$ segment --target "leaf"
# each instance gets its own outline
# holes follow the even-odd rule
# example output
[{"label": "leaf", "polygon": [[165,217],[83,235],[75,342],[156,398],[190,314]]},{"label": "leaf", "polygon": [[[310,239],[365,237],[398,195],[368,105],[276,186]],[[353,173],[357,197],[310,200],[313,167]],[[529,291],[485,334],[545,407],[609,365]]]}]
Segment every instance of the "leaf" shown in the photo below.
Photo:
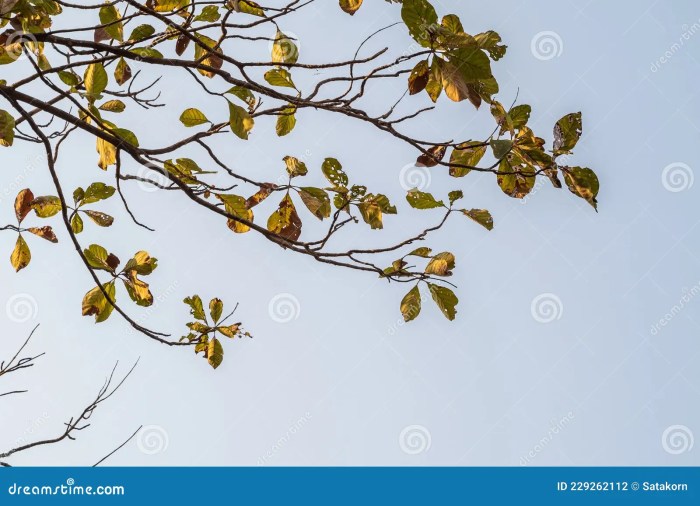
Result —
[{"label": "leaf", "polygon": [[308,170],[306,164],[294,157],[290,156],[285,156],[283,159],[286,165],[286,169],[290,177],[303,176],[307,174]]},{"label": "leaf", "polygon": [[564,175],[565,182],[571,192],[587,201],[597,212],[597,202],[596,198],[599,191],[599,181],[594,171],[588,168],[574,167],[560,167]]},{"label": "leaf", "polygon": [[199,15],[195,19],[195,21],[214,22],[218,21],[221,17],[218,6],[213,5],[209,5],[204,7]]},{"label": "leaf", "polygon": [[23,189],[17,194],[14,206],[16,216],[18,223],[21,223],[27,215],[32,209],[32,203],[34,199],[34,195],[30,189]]},{"label": "leaf", "polygon": [[197,294],[190,297],[186,297],[183,301],[185,304],[189,305],[191,309],[190,313],[196,320],[206,321],[206,317],[204,312],[203,305],[201,298]]},{"label": "leaf", "polygon": [[383,229],[383,214],[396,214],[396,208],[390,204],[389,200],[385,195],[379,194],[375,195],[371,194],[367,194],[359,205],[357,206],[365,222],[373,229]]},{"label": "leaf", "polygon": [[497,175],[497,181],[504,193],[511,197],[520,199],[526,196],[532,189],[535,183],[535,169],[530,166],[522,166],[512,167],[505,157],[499,165],[499,171]]},{"label": "leaf", "polygon": [[278,208],[269,218],[267,224],[268,230],[278,235],[291,241],[296,241],[300,236],[302,227],[302,223],[298,215],[291,197],[287,193],[280,203]]},{"label": "leaf", "polygon": [[442,78],[439,64],[438,63],[437,58],[434,58],[431,66],[429,80],[426,86],[426,91],[429,96],[434,103],[436,102],[443,90],[442,85]]},{"label": "leaf", "polygon": [[51,226],[45,226],[41,227],[32,227],[26,230],[35,235],[53,243],[57,243],[58,240]]},{"label": "leaf", "polygon": [[209,364],[214,370],[219,367],[223,361],[224,355],[224,351],[222,346],[219,340],[214,337],[208,344],[206,352],[206,357]]},{"label": "leaf", "polygon": [[31,205],[37,216],[41,218],[47,218],[53,216],[61,211],[62,206],[59,198],[55,196],[42,196],[34,198]]},{"label": "leaf", "polygon": [[415,189],[408,191],[406,199],[411,206],[416,209],[431,209],[445,206],[443,201],[436,201],[432,194]]},{"label": "leaf", "polygon": [[402,18],[409,31],[410,35],[420,44],[424,47],[431,47],[431,29],[434,30],[438,23],[437,13],[431,4],[426,0],[404,0],[401,13]]},{"label": "leaf", "polygon": [[443,159],[446,151],[446,146],[433,146],[427,150],[428,154],[422,153],[417,159],[416,163],[418,166],[431,167],[437,166],[439,162]]},{"label": "leaf", "polygon": [[311,187],[301,187],[299,194],[303,202],[312,214],[321,220],[330,216],[331,210],[330,198],[326,191],[319,188]]},{"label": "leaf", "polygon": [[[82,205],[93,203],[110,198],[115,192],[115,188],[102,182],[97,182],[91,184],[83,193],[80,199],[76,199],[76,202],[80,201]],[[75,192],[74,197],[75,199]]]},{"label": "leaf", "polygon": [[241,86],[234,86],[226,92],[235,96],[241,100],[248,105],[249,111],[252,111],[257,101],[255,97],[252,92],[248,89]]},{"label": "leaf", "polygon": [[124,103],[120,100],[111,100],[102,104],[99,109],[104,111],[111,112],[119,113],[124,111],[126,107]]},{"label": "leaf", "polygon": [[218,322],[222,314],[223,310],[223,302],[219,298],[215,298],[210,301],[209,308],[211,317],[214,324]]},{"label": "leaf", "polygon": [[415,256],[425,258],[430,258],[431,252],[432,252],[431,248],[425,247],[420,247],[416,249],[407,254],[406,256]]},{"label": "leaf", "polygon": [[136,27],[131,33],[127,41],[134,42],[138,42],[144,39],[148,38],[155,33],[155,28],[152,26],[147,24],[143,24]]},{"label": "leaf", "polygon": [[297,62],[299,54],[298,48],[294,42],[286,35],[278,29],[276,33],[272,49],[272,62],[277,63],[285,64],[289,63],[293,64]]},{"label": "leaf", "polygon": [[569,114],[561,118],[556,124],[554,128],[554,137],[553,152],[555,157],[564,154],[570,154],[577,143],[582,133],[582,116],[581,112]]},{"label": "leaf", "polygon": [[83,250],[83,253],[89,265],[93,268],[110,272],[114,272],[115,269],[112,262],[108,262],[108,258],[110,255],[104,247],[96,244],[91,244],[88,248]]},{"label": "leaf", "polygon": [[93,101],[106,89],[108,82],[108,76],[102,63],[93,63],[88,66],[84,75],[84,83],[87,95],[90,100]]},{"label": "leaf", "polygon": [[248,139],[249,133],[252,129],[254,125],[254,120],[245,109],[228,101],[230,118],[229,122],[232,132],[240,138],[246,140]]},{"label": "leaf", "polygon": [[430,76],[430,69],[428,60],[423,60],[416,65],[412,71],[408,79],[408,87],[410,95],[414,95],[424,90],[429,82]]},{"label": "leaf", "polygon": [[503,158],[509,153],[513,146],[513,142],[510,140],[492,140],[490,143],[494,156],[497,160],[501,160]]},{"label": "leaf", "polygon": [[[217,42],[210,38],[200,34],[197,37],[199,43],[195,45],[195,61],[199,62],[200,64],[211,68],[217,70],[221,68],[223,64],[223,61],[219,54],[221,49],[214,50],[217,44]],[[215,72],[209,69],[201,68],[197,68],[198,72],[206,77],[213,78],[215,74]]]},{"label": "leaf", "polygon": [[452,204],[456,201],[463,198],[463,192],[460,190],[457,190],[449,192],[448,197],[450,204]]},{"label": "leaf", "polygon": [[492,77],[491,67],[489,58],[482,50],[477,47],[466,47],[454,50],[448,53],[450,64],[456,68],[466,83],[474,83],[484,79],[488,79]]},{"label": "leaf", "polygon": [[[243,197],[236,195],[216,195],[225,205],[225,209],[227,213],[241,219],[249,222],[253,222],[254,216],[253,211],[249,208],[248,203]],[[250,230],[250,226],[233,219],[228,219],[227,225],[234,233],[245,233]]]},{"label": "leaf", "polygon": [[24,239],[21,234],[19,234],[16,243],[15,247],[11,255],[11,263],[15,270],[17,272],[26,267],[30,263],[31,259],[31,253],[29,247]]},{"label": "leaf", "polygon": [[[99,323],[108,319],[114,308],[104,295],[102,291],[99,287],[95,287],[84,295],[82,303],[82,315],[85,316],[95,315],[95,322]],[[104,288],[111,300],[116,302],[115,293],[116,293],[114,280],[104,285]]]},{"label": "leaf", "polygon": [[67,85],[73,87],[77,86],[81,81],[80,77],[72,71],[59,71],[58,74],[59,77],[62,82]]},{"label": "leaf", "polygon": [[14,139],[14,135],[15,121],[13,116],[8,112],[4,110],[0,110],[0,145],[7,147],[12,146]]},{"label": "leaf", "polygon": [[286,135],[290,133],[294,128],[296,124],[296,116],[295,118],[296,107],[291,105],[286,107],[282,110],[278,116],[276,124],[276,131],[277,135],[281,137]]},{"label": "leaf", "polygon": [[468,141],[457,146],[451,153],[450,162],[451,165],[449,171],[450,175],[454,177],[462,177],[469,173],[471,169],[465,167],[451,166],[454,164],[473,167],[478,166],[486,151],[486,147],[482,142],[474,141]]},{"label": "leaf", "polygon": [[138,305],[144,307],[148,307],[152,305],[154,299],[148,284],[137,278],[135,271],[130,271],[127,275],[127,277],[122,279],[124,286],[130,298]]},{"label": "leaf", "polygon": [[506,53],[507,46],[500,44],[501,38],[499,34],[493,31],[486,31],[488,32],[481,33],[474,36],[475,41],[477,42],[480,48],[486,50],[494,61],[501,59]]},{"label": "leaf", "polygon": [[108,227],[113,224],[114,218],[107,214],[100,212],[88,210],[83,211],[90,217],[93,222],[102,227]]},{"label": "leaf", "polygon": [[449,252],[442,252],[435,255],[426,266],[425,271],[426,274],[431,274],[439,276],[452,276],[452,270],[455,266],[455,258],[453,254]]},{"label": "leaf", "polygon": [[362,6],[363,0],[339,0],[340,8],[345,12],[353,16],[357,10]]},{"label": "leaf", "polygon": [[147,251],[138,251],[126,264],[123,270],[124,272],[133,271],[140,275],[150,275],[157,267],[157,258],[151,257]]},{"label": "leaf", "polygon": [[333,185],[343,187],[347,186],[349,180],[340,163],[336,158],[326,158],[322,165],[322,172],[328,181]]},{"label": "leaf", "polygon": [[488,210],[480,209],[472,209],[470,210],[462,210],[463,214],[478,223],[484,227],[489,231],[493,229],[493,220],[491,215]]},{"label": "leaf", "polygon": [[98,165],[102,170],[106,170],[111,165],[116,164],[116,153],[117,151],[115,146],[109,142],[98,137],[96,141],[96,148],[99,156]]},{"label": "leaf", "polygon": [[84,224],[82,219],[79,215],[78,213],[77,213],[72,216],[70,224],[73,232],[73,233],[78,234],[82,232],[84,228]]},{"label": "leaf", "polygon": [[403,298],[400,305],[400,309],[405,322],[411,321],[417,317],[421,310],[421,298],[418,286],[416,284]]},{"label": "leaf", "polygon": [[132,75],[131,69],[130,67],[124,58],[120,58],[114,72],[114,76],[117,83],[121,86],[131,79]]},{"label": "leaf", "polygon": [[185,126],[189,128],[210,122],[205,115],[199,110],[195,108],[188,108],[181,114],[180,118],[180,122]]},{"label": "leaf", "polygon": [[510,117],[512,125],[514,129],[519,129],[525,126],[529,120],[531,113],[531,106],[526,104],[522,104],[514,107],[510,110],[508,114]]},{"label": "leaf", "polygon": [[247,199],[246,199],[244,204],[246,208],[251,208],[257,205],[266,199],[272,192],[273,186],[269,185],[267,186],[263,186],[253,195]]},{"label": "leaf", "polygon": [[100,22],[103,26],[103,30],[113,39],[123,42],[123,24],[121,21],[121,15],[115,6],[110,4],[111,5],[105,5],[100,9],[99,14]]},{"label": "leaf", "polygon": [[232,324],[234,325],[216,327],[217,332],[218,331],[227,337],[232,338],[236,337],[239,331],[240,325],[238,324]]},{"label": "leaf", "polygon": [[435,58],[440,68],[440,74],[442,81],[442,87],[447,97],[452,101],[459,102],[469,98],[470,91],[460,70],[450,62],[437,57]]},{"label": "leaf", "polygon": [[270,84],[274,86],[293,88],[296,89],[296,87],[292,79],[291,73],[285,69],[281,68],[275,68],[268,71],[264,74],[264,79]]},{"label": "leaf", "polygon": [[433,284],[427,283],[432,297],[438,307],[447,319],[451,321],[454,320],[457,312],[456,307],[459,301],[455,294],[448,288]]}]

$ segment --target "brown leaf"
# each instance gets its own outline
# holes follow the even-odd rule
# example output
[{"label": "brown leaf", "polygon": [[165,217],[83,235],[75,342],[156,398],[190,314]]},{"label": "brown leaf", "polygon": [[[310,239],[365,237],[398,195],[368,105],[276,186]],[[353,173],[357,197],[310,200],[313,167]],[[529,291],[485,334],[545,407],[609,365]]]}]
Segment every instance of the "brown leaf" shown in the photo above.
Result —
[{"label": "brown leaf", "polygon": [[184,53],[190,42],[189,38],[183,35],[180,35],[177,40],[176,44],[176,48],[175,50],[178,56],[180,56]]},{"label": "brown leaf", "polygon": [[417,165],[427,167],[433,167],[437,165],[443,158],[446,152],[446,146],[434,146],[428,149],[429,155],[425,154],[420,155],[417,160]]},{"label": "brown leaf", "polygon": [[44,226],[42,227],[33,227],[28,229],[29,232],[40,237],[53,243],[57,243],[58,240],[51,226]]},{"label": "brown leaf", "polygon": [[116,270],[120,262],[119,258],[115,255],[111,253],[107,256],[106,261],[107,265],[113,270]]},{"label": "brown leaf", "polygon": [[22,189],[18,194],[15,201],[15,211],[18,222],[21,223],[26,216],[32,209],[32,203],[34,199],[34,195],[30,189]]}]

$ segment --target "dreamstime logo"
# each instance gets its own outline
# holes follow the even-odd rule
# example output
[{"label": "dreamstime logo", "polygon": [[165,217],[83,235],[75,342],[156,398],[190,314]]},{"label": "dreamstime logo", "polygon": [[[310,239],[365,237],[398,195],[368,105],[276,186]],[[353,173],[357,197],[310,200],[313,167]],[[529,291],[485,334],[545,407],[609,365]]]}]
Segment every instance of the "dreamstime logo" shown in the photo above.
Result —
[{"label": "dreamstime logo", "polygon": [[16,323],[24,323],[37,317],[38,313],[38,305],[36,300],[32,295],[25,293],[19,293],[21,294],[16,294],[9,298],[6,304],[6,314],[10,320]]},{"label": "dreamstime logo", "polygon": [[678,38],[677,42],[672,43],[664,53],[651,64],[650,70],[654,73],[658,72],[662,66],[670,61],[685,45],[688,42],[700,31],[700,19],[690,26],[685,24],[681,27],[682,32]]},{"label": "dreamstime logo", "polygon": [[399,174],[399,181],[402,188],[406,191],[417,189],[424,192],[431,184],[431,175],[429,169],[423,166],[419,167],[412,163],[402,168]]},{"label": "dreamstime logo", "polygon": [[301,48],[301,42],[294,32],[285,32],[281,34],[280,33],[273,39],[269,40],[269,50],[271,54],[274,48],[275,53],[279,52],[280,60],[287,61],[298,59]]},{"label": "dreamstime logo", "polygon": [[431,435],[428,429],[421,425],[411,425],[404,428],[399,435],[399,446],[404,453],[411,455],[415,455],[426,452],[431,448]]},{"label": "dreamstime logo", "polygon": [[533,318],[540,323],[549,323],[561,318],[563,314],[563,305],[561,299],[556,295],[552,293],[544,293],[537,296],[532,300],[531,307],[531,313]]},{"label": "dreamstime logo", "polygon": [[144,166],[140,166],[136,174],[139,188],[143,191],[150,193],[158,191],[162,187],[168,186],[170,183],[169,179],[161,172],[161,168],[154,164],[149,163]]},{"label": "dreamstime logo", "polygon": [[167,450],[169,443],[169,439],[167,431],[162,427],[158,425],[149,425],[143,427],[138,434],[136,443],[139,450],[146,455],[153,455],[164,452]]},{"label": "dreamstime logo", "polygon": [[37,47],[37,43],[36,39],[32,34],[19,31],[15,31],[0,35],[0,45],[2,45],[1,52],[16,62],[24,57],[25,44],[27,44],[31,47]]},{"label": "dreamstime logo", "polygon": [[694,185],[694,174],[692,168],[686,164],[681,162],[675,162],[668,165],[663,169],[661,177],[663,187],[668,191],[676,193],[689,189]]},{"label": "dreamstime logo", "polygon": [[543,61],[550,60],[560,56],[563,52],[563,41],[559,34],[553,31],[541,31],[534,36],[531,41],[531,52],[536,59]]},{"label": "dreamstime logo", "polygon": [[661,441],[663,449],[668,453],[674,455],[685,453],[693,449],[694,441],[693,433],[690,428],[684,425],[672,425],[665,429],[662,435]]},{"label": "dreamstime logo", "polygon": [[300,312],[300,304],[298,299],[293,295],[289,293],[280,293],[271,299],[268,305],[268,312],[271,319],[278,323],[288,323],[299,318]]}]

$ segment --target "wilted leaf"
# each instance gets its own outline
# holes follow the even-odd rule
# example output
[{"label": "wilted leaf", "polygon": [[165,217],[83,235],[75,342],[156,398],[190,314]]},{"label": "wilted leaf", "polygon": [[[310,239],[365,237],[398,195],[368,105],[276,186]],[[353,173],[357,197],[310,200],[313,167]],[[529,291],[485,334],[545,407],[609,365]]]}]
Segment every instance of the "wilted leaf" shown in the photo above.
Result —
[{"label": "wilted leaf", "polygon": [[301,187],[299,193],[302,200],[311,213],[321,220],[330,216],[331,208],[329,195],[323,189],[312,187]]},{"label": "wilted leaf", "polygon": [[340,8],[345,12],[352,15],[362,6],[363,0],[339,0]]},{"label": "wilted leaf", "polygon": [[454,166],[451,164],[474,167],[478,165],[486,151],[486,147],[483,142],[473,141],[469,141],[459,145],[451,152],[450,163],[451,165],[449,171],[450,175],[454,177],[462,177],[469,173],[472,169],[464,167]]},{"label": "wilted leaf", "polygon": [[[96,324],[102,322],[108,319],[114,308],[104,295],[102,291],[99,287],[95,287],[84,295],[82,303],[82,316],[94,315]],[[112,301],[116,302],[115,295],[116,292],[113,280],[103,286]]]},{"label": "wilted leaf", "polygon": [[326,158],[322,165],[322,171],[327,180],[333,185],[337,187],[345,187],[348,183],[348,177],[343,170],[341,165],[337,159],[333,158]]},{"label": "wilted leaf", "polygon": [[300,236],[302,227],[302,223],[298,215],[293,202],[288,193],[280,203],[278,208],[269,218],[267,224],[268,230],[278,235],[291,241],[296,241]]},{"label": "wilted leaf", "polygon": [[305,163],[292,156],[285,156],[283,159],[286,165],[286,169],[290,177],[305,176],[308,172],[308,170]]},{"label": "wilted leaf", "polygon": [[34,195],[30,189],[23,189],[17,194],[14,206],[15,208],[15,212],[18,223],[21,223],[27,215],[32,209],[32,203],[34,199]]},{"label": "wilted leaf", "polygon": [[470,210],[462,210],[463,214],[483,226],[488,230],[493,230],[493,220],[491,215],[488,210],[480,209],[472,209]]},{"label": "wilted leaf", "polygon": [[32,227],[26,230],[30,231],[29,232],[53,243],[57,243],[58,240],[51,226],[44,226],[42,227]]},{"label": "wilted leaf", "polygon": [[102,227],[108,227],[112,225],[114,218],[109,215],[104,213],[91,210],[85,210],[84,212],[90,217],[93,222]]},{"label": "wilted leaf", "polygon": [[183,301],[185,304],[189,305],[191,309],[190,314],[196,319],[203,321],[207,320],[206,319],[201,298],[197,294],[190,297],[186,297]]},{"label": "wilted leaf", "polygon": [[437,165],[444,157],[446,150],[446,146],[433,146],[427,150],[429,154],[421,154],[417,159],[416,165],[420,166],[429,167],[433,167]]},{"label": "wilted leaf", "polygon": [[425,89],[430,77],[430,68],[427,60],[423,60],[416,65],[412,71],[408,79],[408,85],[409,93],[412,95],[419,93]]},{"label": "wilted leaf", "polygon": [[574,167],[561,167],[566,184],[571,192],[587,201],[597,210],[597,202],[596,198],[599,191],[599,181],[594,171],[588,168]]},{"label": "wilted leaf", "polygon": [[455,258],[453,254],[449,252],[443,252],[435,255],[426,266],[425,271],[426,274],[431,274],[439,276],[452,276],[452,270],[455,266]]},{"label": "wilted leaf", "polygon": [[573,149],[576,145],[582,133],[582,116],[581,112],[567,114],[557,122],[554,128],[554,140],[553,151],[555,156],[566,154],[570,154]]},{"label": "wilted leaf", "polygon": [[62,206],[59,198],[55,196],[41,196],[35,198],[32,203],[32,207],[39,218],[47,218],[53,216],[61,211]]},{"label": "wilted leaf", "polygon": [[400,305],[400,309],[405,322],[408,322],[416,318],[419,314],[421,310],[421,298],[418,286],[416,284],[403,298]]}]

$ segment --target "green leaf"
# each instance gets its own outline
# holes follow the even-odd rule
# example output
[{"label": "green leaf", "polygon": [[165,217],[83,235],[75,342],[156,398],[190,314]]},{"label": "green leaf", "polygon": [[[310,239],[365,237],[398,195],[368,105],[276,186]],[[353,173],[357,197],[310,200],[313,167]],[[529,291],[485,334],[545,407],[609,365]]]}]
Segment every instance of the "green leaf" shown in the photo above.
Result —
[{"label": "green leaf", "polygon": [[[222,195],[220,194],[216,196],[225,204],[225,211],[235,217],[251,222],[254,220],[254,216],[253,212],[249,207],[245,198],[237,195]],[[233,219],[228,219],[227,226],[235,233],[245,233],[250,230],[250,226]]]},{"label": "green leaf", "polygon": [[180,122],[185,126],[189,128],[210,122],[205,115],[199,110],[195,108],[188,108],[181,114],[180,118]]},{"label": "green leaf", "polygon": [[490,143],[494,156],[498,160],[504,158],[509,152],[512,149],[513,143],[511,140],[492,140]]},{"label": "green leaf", "polygon": [[84,228],[84,224],[82,219],[79,215],[78,213],[77,213],[72,216],[70,224],[73,232],[73,233],[78,234],[82,232]]},{"label": "green leaf", "polygon": [[102,104],[99,109],[104,111],[111,112],[119,113],[125,111],[126,105],[120,100],[111,100]]},{"label": "green leaf", "polygon": [[455,294],[448,288],[433,284],[428,283],[429,289],[432,297],[438,307],[447,319],[451,321],[454,320],[457,312],[456,307],[459,301]]},{"label": "green leaf", "polygon": [[457,146],[451,153],[450,162],[451,165],[449,171],[450,175],[454,177],[462,177],[469,173],[471,169],[463,167],[451,166],[455,164],[474,167],[478,165],[486,151],[486,147],[483,142],[473,141],[468,141]]},{"label": "green leaf", "polygon": [[333,185],[337,187],[343,187],[347,186],[349,180],[340,163],[336,158],[326,158],[322,165],[322,172],[328,181]]},{"label": "green leaf", "polygon": [[154,299],[148,284],[143,281],[138,279],[134,271],[130,271],[125,278],[121,278],[129,296],[137,305],[144,307],[150,307],[153,303]]},{"label": "green leaf", "polygon": [[557,122],[554,128],[554,139],[553,152],[555,157],[564,154],[570,154],[577,143],[582,133],[582,116],[581,112],[567,114]]},{"label": "green leaf", "polygon": [[186,297],[183,301],[185,304],[189,305],[191,309],[190,313],[196,320],[206,321],[206,317],[204,312],[203,305],[201,298],[197,294],[190,297]]},{"label": "green leaf", "polygon": [[31,260],[31,253],[29,247],[24,239],[21,234],[19,234],[16,242],[15,247],[11,255],[11,263],[15,270],[17,272],[26,267],[27,267]]},{"label": "green leaf", "polygon": [[[523,127],[528,123],[531,113],[531,106],[526,104],[522,104],[514,107],[510,110],[508,114],[510,117],[512,125],[514,129],[519,129]],[[502,129],[501,133],[504,133]]]},{"label": "green leaf", "polygon": [[[91,184],[82,194],[81,198],[75,201],[81,201],[81,205],[92,203],[110,198],[115,192],[115,188],[102,182],[97,182]],[[74,191],[74,200],[77,194]]]},{"label": "green leaf", "polygon": [[150,275],[157,267],[157,258],[151,257],[147,251],[138,251],[127,263],[124,268],[123,272],[133,271],[140,275]]},{"label": "green leaf", "polygon": [[105,90],[108,84],[108,76],[102,63],[93,63],[88,66],[85,72],[84,81],[86,92],[89,99],[93,101]]},{"label": "green leaf", "polygon": [[164,58],[163,54],[159,51],[153,48],[149,47],[143,47],[139,48],[133,48],[129,51],[143,58],[160,59]]},{"label": "green leaf", "polygon": [[[87,316],[94,315],[96,324],[102,322],[108,319],[114,308],[104,295],[102,291],[99,287],[95,287],[84,295],[82,303],[82,315]],[[104,288],[112,301],[116,302],[114,280],[104,285]]]},{"label": "green leaf", "polygon": [[409,31],[410,35],[420,44],[424,47],[431,47],[431,32],[438,24],[438,16],[433,6],[426,0],[404,0],[401,13],[402,18]]},{"label": "green leaf", "polygon": [[257,101],[255,97],[252,92],[248,89],[240,86],[234,86],[226,92],[235,96],[241,100],[248,105],[249,111],[252,111]]},{"label": "green leaf", "polygon": [[14,130],[15,126],[15,120],[13,116],[8,112],[4,110],[0,110],[0,145],[7,147],[12,146],[14,139],[15,134]]},{"label": "green leaf", "polygon": [[597,212],[597,202],[596,198],[599,191],[599,181],[594,171],[588,168],[574,167],[560,167],[564,175],[565,182],[571,192],[587,201]]},{"label": "green leaf", "polygon": [[432,194],[415,189],[408,191],[406,199],[411,206],[416,209],[431,209],[445,206],[443,201],[436,201]]},{"label": "green leaf", "polygon": [[229,122],[232,132],[241,139],[247,140],[249,136],[249,133],[252,129],[254,125],[254,120],[245,109],[228,101],[230,118]]},{"label": "green leaf", "polygon": [[299,194],[303,202],[312,214],[321,220],[330,216],[331,210],[330,198],[326,191],[319,188],[311,187],[301,187]]},{"label": "green leaf", "polygon": [[285,69],[281,68],[275,68],[266,72],[264,75],[265,80],[270,84],[274,86],[287,87],[297,89],[292,79],[291,73]]},{"label": "green leaf", "polygon": [[466,47],[453,50],[448,53],[449,61],[453,66],[457,68],[460,74],[467,83],[473,83],[484,79],[488,79],[492,77],[491,65],[488,57],[482,50],[477,47]]},{"label": "green leaf", "polygon": [[39,218],[47,218],[53,216],[61,211],[62,206],[59,197],[53,196],[39,196],[41,197],[36,197],[32,203],[32,207]]},{"label": "green leaf", "polygon": [[277,135],[281,137],[286,135],[290,133],[294,128],[296,124],[296,116],[295,118],[296,107],[290,105],[283,109],[283,110],[278,116],[276,124],[276,131]]},{"label": "green leaf", "polygon": [[431,274],[439,276],[451,276],[455,265],[455,258],[453,254],[449,252],[442,252],[435,255],[426,266],[425,271],[426,274]]},{"label": "green leaf", "polygon": [[417,317],[421,310],[421,298],[418,286],[416,284],[403,298],[400,305],[400,309],[405,322],[411,321]]},{"label": "green leaf", "polygon": [[295,157],[291,156],[285,156],[283,159],[286,165],[286,169],[290,177],[305,176],[308,172],[306,164]]},{"label": "green leaf", "polygon": [[462,190],[456,190],[454,191],[449,192],[448,197],[450,204],[452,204],[456,201],[464,197]]},{"label": "green leaf", "polygon": [[493,31],[486,31],[488,32],[481,33],[474,36],[475,41],[477,42],[480,48],[486,50],[495,62],[504,56],[506,52],[507,46],[500,44],[501,38],[499,34]]},{"label": "green leaf", "polygon": [[489,231],[493,229],[493,220],[491,215],[488,210],[480,209],[473,209],[469,210],[462,210],[462,213],[466,216],[470,218],[484,227]]},{"label": "green leaf", "polygon": [[114,272],[115,268],[115,262],[118,266],[118,259],[114,260],[116,257],[111,256],[104,247],[96,244],[92,244],[88,248],[83,250],[83,253],[90,266],[95,269],[108,271],[109,272]]},{"label": "green leaf", "polygon": [[425,247],[420,247],[416,249],[407,254],[406,256],[415,256],[425,258],[430,258],[432,252],[431,248]]},{"label": "green leaf", "polygon": [[535,177],[536,171],[532,166],[524,165],[512,167],[507,158],[504,158],[499,165],[499,171],[497,175],[497,181],[503,192],[511,197],[520,199],[524,197],[531,191],[535,184]]},{"label": "green leaf", "polygon": [[131,70],[128,64],[124,58],[120,58],[115,69],[114,74],[115,79],[117,83],[121,86],[131,79],[132,75]]},{"label": "green leaf", "polygon": [[80,77],[71,71],[58,71],[58,75],[62,82],[67,85],[73,87],[77,86],[81,81]]},{"label": "green leaf", "polygon": [[218,6],[213,5],[209,5],[204,7],[199,15],[195,17],[195,21],[211,22],[215,22],[219,20],[221,16],[219,12]]},{"label": "green leaf", "polygon": [[214,324],[218,322],[222,314],[223,310],[223,302],[219,298],[215,298],[210,301],[209,308],[211,317]]},{"label": "green leaf", "polygon": [[115,39],[122,43],[123,39],[123,26],[120,13],[114,5],[104,5],[99,12],[100,23],[103,25],[103,30],[113,39]]},{"label": "green leaf", "polygon": [[128,40],[131,42],[138,42],[144,39],[151,37],[156,31],[154,27],[148,24],[143,24],[136,27],[131,33]]}]

